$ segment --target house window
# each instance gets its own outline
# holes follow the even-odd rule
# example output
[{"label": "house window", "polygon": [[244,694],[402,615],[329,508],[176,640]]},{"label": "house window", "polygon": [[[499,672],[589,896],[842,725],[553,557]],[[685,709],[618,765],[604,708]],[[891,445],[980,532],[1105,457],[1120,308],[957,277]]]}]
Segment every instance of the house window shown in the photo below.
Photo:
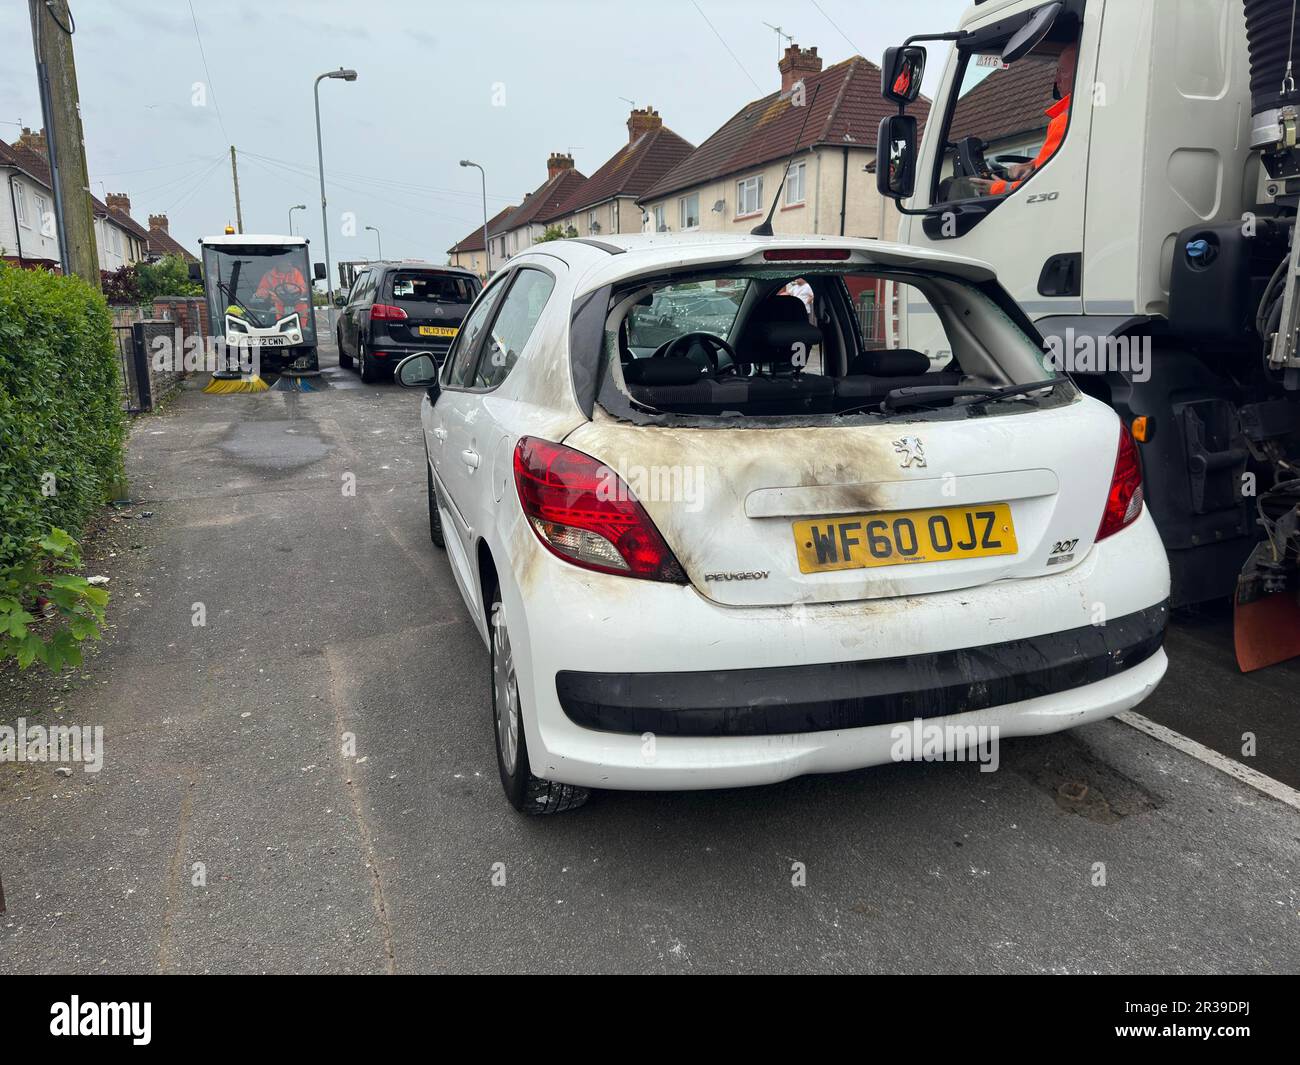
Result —
[{"label": "house window", "polygon": [[588,220],[588,229],[589,233],[598,233],[601,229],[596,210],[589,211]]},{"label": "house window", "polygon": [[17,222],[24,227],[29,227],[26,212],[25,192],[24,187],[21,183],[15,182],[13,186],[15,195]]},{"label": "house window", "polygon": [[790,167],[786,183],[784,197],[786,206],[800,205],[806,202],[805,182],[806,174],[806,162],[800,162]]},{"label": "house window", "polygon": [[679,199],[679,227],[684,230],[696,228],[700,225],[699,206],[699,195],[696,193]]},{"label": "house window", "polygon": [[664,232],[668,231],[665,214],[665,206],[661,204],[654,207],[654,232]]},{"label": "house window", "polygon": [[759,213],[762,208],[762,176],[758,175],[737,181],[737,215],[742,216]]},{"label": "house window", "polygon": [[53,219],[49,212],[47,199],[39,195],[35,195],[34,199],[40,232],[44,236],[51,237],[55,235],[54,230]]}]

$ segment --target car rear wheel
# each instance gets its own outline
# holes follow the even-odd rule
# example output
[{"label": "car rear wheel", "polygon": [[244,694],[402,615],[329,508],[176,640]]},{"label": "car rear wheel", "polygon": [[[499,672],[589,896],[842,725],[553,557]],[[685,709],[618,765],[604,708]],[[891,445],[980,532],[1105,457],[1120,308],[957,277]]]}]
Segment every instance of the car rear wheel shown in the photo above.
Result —
[{"label": "car rear wheel", "polygon": [[341,327],[336,332],[339,365],[346,369],[351,369],[355,363],[352,356],[345,354],[344,350]]},{"label": "car rear wheel", "polygon": [[362,381],[368,383],[378,380],[378,374],[373,364],[374,360],[368,357],[365,343],[359,340],[357,355],[357,368]]},{"label": "car rear wheel", "polygon": [[590,794],[587,788],[545,780],[531,773],[525,732],[522,721],[517,678],[499,588],[494,587],[490,602],[492,711],[499,774],[508,801],[519,812],[531,815],[554,814],[577,808],[586,802]]},{"label": "car rear wheel", "polygon": [[445,541],[438,506],[437,490],[426,459],[427,487],[429,522],[429,529],[431,542],[440,549],[445,549]]}]

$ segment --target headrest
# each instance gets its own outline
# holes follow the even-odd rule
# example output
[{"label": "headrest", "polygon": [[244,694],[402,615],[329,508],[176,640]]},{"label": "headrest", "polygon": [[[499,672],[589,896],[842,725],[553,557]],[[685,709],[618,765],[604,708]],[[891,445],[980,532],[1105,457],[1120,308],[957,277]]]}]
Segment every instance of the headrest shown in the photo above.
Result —
[{"label": "headrest", "polygon": [[821,330],[809,322],[807,307],[798,297],[781,294],[770,297],[759,306],[746,324],[743,339],[736,345],[738,357],[745,362],[766,364],[787,363],[793,359],[797,344],[807,349],[822,342]]},{"label": "headrest", "polygon": [[899,376],[918,376],[926,374],[930,368],[930,359],[924,354],[913,349],[890,349],[869,350],[857,360],[857,372],[878,376],[892,377]]},{"label": "headrest", "polygon": [[654,386],[684,385],[693,383],[701,379],[705,372],[697,363],[685,358],[642,358],[623,365],[624,378],[627,383]]}]

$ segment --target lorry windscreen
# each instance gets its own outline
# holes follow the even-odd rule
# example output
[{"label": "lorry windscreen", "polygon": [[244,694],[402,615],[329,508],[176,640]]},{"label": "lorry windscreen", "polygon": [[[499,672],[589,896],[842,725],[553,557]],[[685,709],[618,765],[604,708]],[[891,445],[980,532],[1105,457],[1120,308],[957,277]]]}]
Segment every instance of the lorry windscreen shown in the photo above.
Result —
[{"label": "lorry windscreen", "polygon": [[304,272],[305,259],[301,248],[278,248],[230,246],[208,250],[212,256],[211,271],[218,287],[218,299],[239,308],[258,325],[265,327],[296,311],[305,321],[310,308],[310,287]]}]

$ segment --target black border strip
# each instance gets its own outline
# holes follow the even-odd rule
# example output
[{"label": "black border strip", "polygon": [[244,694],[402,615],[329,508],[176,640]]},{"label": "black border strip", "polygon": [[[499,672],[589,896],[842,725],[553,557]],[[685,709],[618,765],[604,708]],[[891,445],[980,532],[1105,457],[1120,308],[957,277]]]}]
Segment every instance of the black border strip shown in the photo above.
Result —
[{"label": "black border strip", "polygon": [[562,671],[556,677],[557,694],[565,714],[574,723],[593,730],[619,733],[694,736],[746,736],[791,734],[863,727],[968,712],[1066,691],[1112,677],[1151,657],[1162,646],[1168,615],[1166,602],[1106,623],[979,647],[902,657],[823,664],[672,673],[597,673]]}]

